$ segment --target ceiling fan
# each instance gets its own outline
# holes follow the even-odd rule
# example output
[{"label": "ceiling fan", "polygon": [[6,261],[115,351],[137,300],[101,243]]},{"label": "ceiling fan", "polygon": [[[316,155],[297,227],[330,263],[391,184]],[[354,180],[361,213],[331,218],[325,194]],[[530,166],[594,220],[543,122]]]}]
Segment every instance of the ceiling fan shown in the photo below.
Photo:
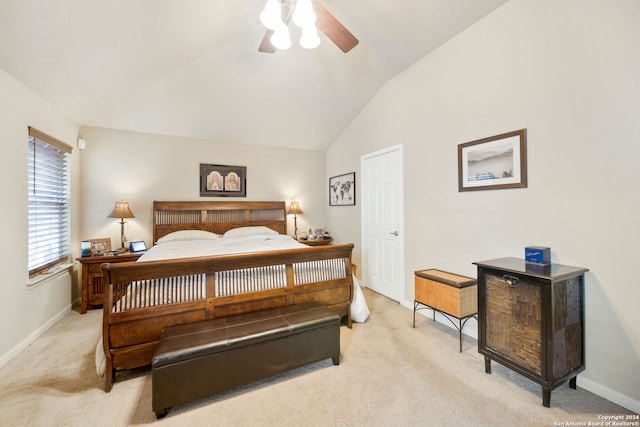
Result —
[{"label": "ceiling fan", "polygon": [[[355,47],[360,41],[320,3],[316,1],[311,1],[316,18],[316,23],[317,29],[324,33],[333,43],[346,53]],[[278,0],[277,2],[281,8],[281,16],[282,24],[287,25],[293,14],[296,7],[296,0]],[[276,30],[268,28],[258,49],[261,53],[274,53],[278,50],[271,40]]]}]

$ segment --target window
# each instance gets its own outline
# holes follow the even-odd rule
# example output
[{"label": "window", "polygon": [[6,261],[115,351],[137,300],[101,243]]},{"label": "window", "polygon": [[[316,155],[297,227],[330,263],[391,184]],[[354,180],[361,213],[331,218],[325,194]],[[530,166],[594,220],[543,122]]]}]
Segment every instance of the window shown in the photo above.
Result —
[{"label": "window", "polygon": [[68,262],[70,255],[70,159],[71,147],[29,126],[28,175],[28,220],[29,242],[29,276],[33,276],[59,263]]}]

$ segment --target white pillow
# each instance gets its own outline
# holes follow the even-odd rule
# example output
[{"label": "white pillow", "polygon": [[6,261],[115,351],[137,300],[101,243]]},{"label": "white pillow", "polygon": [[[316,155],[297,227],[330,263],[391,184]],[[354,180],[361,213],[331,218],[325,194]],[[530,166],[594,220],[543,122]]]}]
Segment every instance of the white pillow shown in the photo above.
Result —
[{"label": "white pillow", "polygon": [[278,234],[278,232],[269,228],[265,226],[248,226],[246,227],[240,227],[229,230],[224,233],[223,237],[235,237],[246,236],[263,235],[267,235]]},{"label": "white pillow", "polygon": [[220,239],[220,235],[210,232],[202,230],[183,230],[174,232],[168,234],[159,239],[156,243],[160,243],[172,241],[183,240],[215,240]]}]

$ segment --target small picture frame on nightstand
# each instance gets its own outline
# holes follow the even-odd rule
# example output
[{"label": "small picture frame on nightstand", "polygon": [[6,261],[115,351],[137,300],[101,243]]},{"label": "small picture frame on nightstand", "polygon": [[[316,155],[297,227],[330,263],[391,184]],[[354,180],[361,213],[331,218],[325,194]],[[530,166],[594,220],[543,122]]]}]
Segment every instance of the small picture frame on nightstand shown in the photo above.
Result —
[{"label": "small picture frame on nightstand", "polygon": [[100,238],[98,239],[90,239],[91,245],[91,256],[101,256],[106,254],[111,251],[111,238]]}]

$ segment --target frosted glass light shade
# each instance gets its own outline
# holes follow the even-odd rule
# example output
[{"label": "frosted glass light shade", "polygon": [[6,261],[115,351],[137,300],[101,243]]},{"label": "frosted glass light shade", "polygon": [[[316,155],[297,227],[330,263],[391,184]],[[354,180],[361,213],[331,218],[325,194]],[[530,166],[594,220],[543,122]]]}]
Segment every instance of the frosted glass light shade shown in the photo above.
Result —
[{"label": "frosted glass light shade", "polygon": [[302,31],[302,35],[300,39],[300,44],[303,48],[310,49],[316,48],[320,43],[320,39],[318,35],[316,25],[311,25],[309,26],[303,27]]},{"label": "frosted glass light shade", "polygon": [[277,0],[268,0],[263,11],[260,14],[260,21],[265,27],[269,29],[274,30],[283,24],[282,17],[282,8],[280,2]]},{"label": "frosted glass light shade", "polygon": [[313,10],[311,0],[298,0],[294,11],[292,15],[292,20],[298,27],[303,28],[315,24],[316,20],[316,16]]},{"label": "frosted glass light shade", "polygon": [[272,45],[278,49],[283,50],[289,49],[291,46],[291,41],[288,28],[284,23],[275,29],[274,33],[270,39]]}]

